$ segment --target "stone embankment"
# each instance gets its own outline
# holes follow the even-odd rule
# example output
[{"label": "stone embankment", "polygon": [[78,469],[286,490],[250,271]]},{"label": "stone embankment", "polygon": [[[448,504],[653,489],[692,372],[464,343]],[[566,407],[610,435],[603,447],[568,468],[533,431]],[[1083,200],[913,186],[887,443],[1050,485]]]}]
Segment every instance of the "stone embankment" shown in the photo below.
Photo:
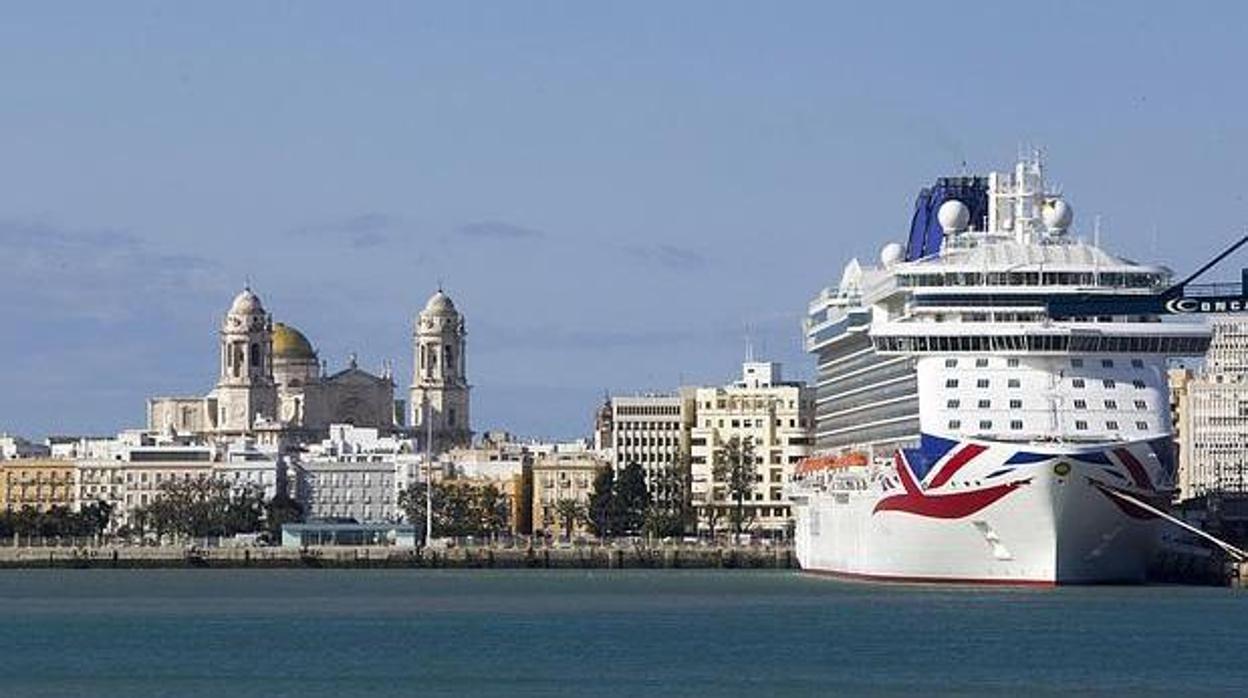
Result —
[{"label": "stone embankment", "polygon": [[610,547],[606,546],[513,548],[495,547],[458,547],[443,549],[331,546],[307,548],[253,547],[210,548],[176,547],[101,546],[97,547],[0,547],[0,568],[409,568],[518,569],[522,568],[651,569],[791,569],[797,566],[790,546],[718,546]]}]

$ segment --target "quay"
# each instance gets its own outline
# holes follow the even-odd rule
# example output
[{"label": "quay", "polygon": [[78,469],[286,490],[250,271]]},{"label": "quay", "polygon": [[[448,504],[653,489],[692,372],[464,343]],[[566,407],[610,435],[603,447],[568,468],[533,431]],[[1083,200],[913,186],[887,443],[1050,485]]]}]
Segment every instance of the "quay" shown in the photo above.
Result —
[{"label": "quay", "polygon": [[468,546],[445,548],[404,548],[392,546],[320,546],[300,548],[270,547],[109,546],[93,547],[0,547],[0,569],[69,568],[133,569],[188,568],[309,568],[586,569],[797,569],[796,559],[790,546],[637,546],[508,547],[492,546]]}]

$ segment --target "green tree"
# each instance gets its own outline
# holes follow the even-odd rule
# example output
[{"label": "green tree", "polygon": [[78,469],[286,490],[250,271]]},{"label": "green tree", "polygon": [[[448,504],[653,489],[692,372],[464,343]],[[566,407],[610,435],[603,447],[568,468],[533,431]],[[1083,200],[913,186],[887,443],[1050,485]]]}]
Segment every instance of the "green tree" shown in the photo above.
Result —
[{"label": "green tree", "polygon": [[634,535],[641,533],[645,523],[646,515],[651,503],[651,497],[647,486],[643,469],[636,463],[630,463],[622,471],[614,489],[614,502],[617,515],[618,532]]},{"label": "green tree", "polygon": [[499,489],[493,483],[475,488],[477,516],[481,535],[493,538],[508,530],[510,525],[510,507],[507,499]]},{"label": "green tree", "polygon": [[683,535],[689,520],[688,494],[687,481],[684,473],[678,463],[656,473],[653,478],[654,499],[646,513],[645,526],[646,533],[659,538],[679,536]]},{"label": "green tree", "polygon": [[727,494],[735,504],[731,518],[735,533],[739,535],[746,525],[744,500],[751,494],[758,479],[758,469],[752,440],[748,438],[743,440],[735,435],[726,442],[718,447],[714,454],[713,477],[715,481],[724,483]]},{"label": "green tree", "polygon": [[264,527],[271,542],[278,542],[281,538],[281,529],[284,524],[303,522],[305,517],[304,508],[298,501],[283,493],[272,497],[264,506]]},{"label": "green tree", "polygon": [[201,477],[187,480],[169,480],[161,484],[156,497],[142,510],[144,527],[159,536],[170,534],[181,538],[217,536],[230,536],[240,533],[253,533],[260,530],[263,519],[264,505],[261,491],[253,486],[233,487],[228,483],[214,478]]},{"label": "green tree", "polygon": [[614,496],[615,477],[613,468],[607,466],[599,469],[594,478],[587,508],[586,515],[591,531],[600,538],[608,538],[616,532]]},{"label": "green tree", "polygon": [[564,530],[564,540],[571,540],[572,533],[577,523],[584,519],[586,510],[584,505],[580,502],[571,498],[565,498],[557,501],[555,507],[555,513]]},{"label": "green tree", "polygon": [[[433,536],[454,537],[476,536],[487,537],[499,534],[509,527],[510,512],[508,500],[497,487],[491,484],[483,486],[452,481],[433,483]],[[417,483],[400,492],[398,503],[405,516],[417,529],[420,536],[424,536],[426,485]]]},{"label": "green tree", "polygon": [[82,506],[79,513],[86,535],[92,535],[96,536],[103,535],[107,531],[112,520],[114,505],[101,500]]}]

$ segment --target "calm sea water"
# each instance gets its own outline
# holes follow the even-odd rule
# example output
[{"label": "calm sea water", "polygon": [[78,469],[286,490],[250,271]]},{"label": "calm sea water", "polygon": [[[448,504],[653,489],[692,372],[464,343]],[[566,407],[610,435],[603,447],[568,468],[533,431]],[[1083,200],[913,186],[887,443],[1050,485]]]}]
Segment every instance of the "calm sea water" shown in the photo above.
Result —
[{"label": "calm sea water", "polygon": [[410,571],[37,570],[0,572],[0,696],[352,696],[385,695],[523,696],[879,695],[1128,693],[1136,695],[1248,694],[1248,593],[1222,589],[1172,587],[1006,590],[860,585],[786,572],[724,571]]}]

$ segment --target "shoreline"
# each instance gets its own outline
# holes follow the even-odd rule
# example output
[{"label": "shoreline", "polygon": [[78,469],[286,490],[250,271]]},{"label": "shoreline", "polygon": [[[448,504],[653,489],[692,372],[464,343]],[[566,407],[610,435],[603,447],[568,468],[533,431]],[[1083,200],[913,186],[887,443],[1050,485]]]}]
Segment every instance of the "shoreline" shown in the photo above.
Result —
[{"label": "shoreline", "polygon": [[444,549],[398,548],[391,546],[323,546],[303,548],[259,547],[226,548],[103,546],[99,547],[40,547],[0,548],[0,569],[164,569],[185,568],[266,569],[317,568],[340,569],[693,569],[798,569],[792,547],[712,547],[548,548],[456,547]]}]

